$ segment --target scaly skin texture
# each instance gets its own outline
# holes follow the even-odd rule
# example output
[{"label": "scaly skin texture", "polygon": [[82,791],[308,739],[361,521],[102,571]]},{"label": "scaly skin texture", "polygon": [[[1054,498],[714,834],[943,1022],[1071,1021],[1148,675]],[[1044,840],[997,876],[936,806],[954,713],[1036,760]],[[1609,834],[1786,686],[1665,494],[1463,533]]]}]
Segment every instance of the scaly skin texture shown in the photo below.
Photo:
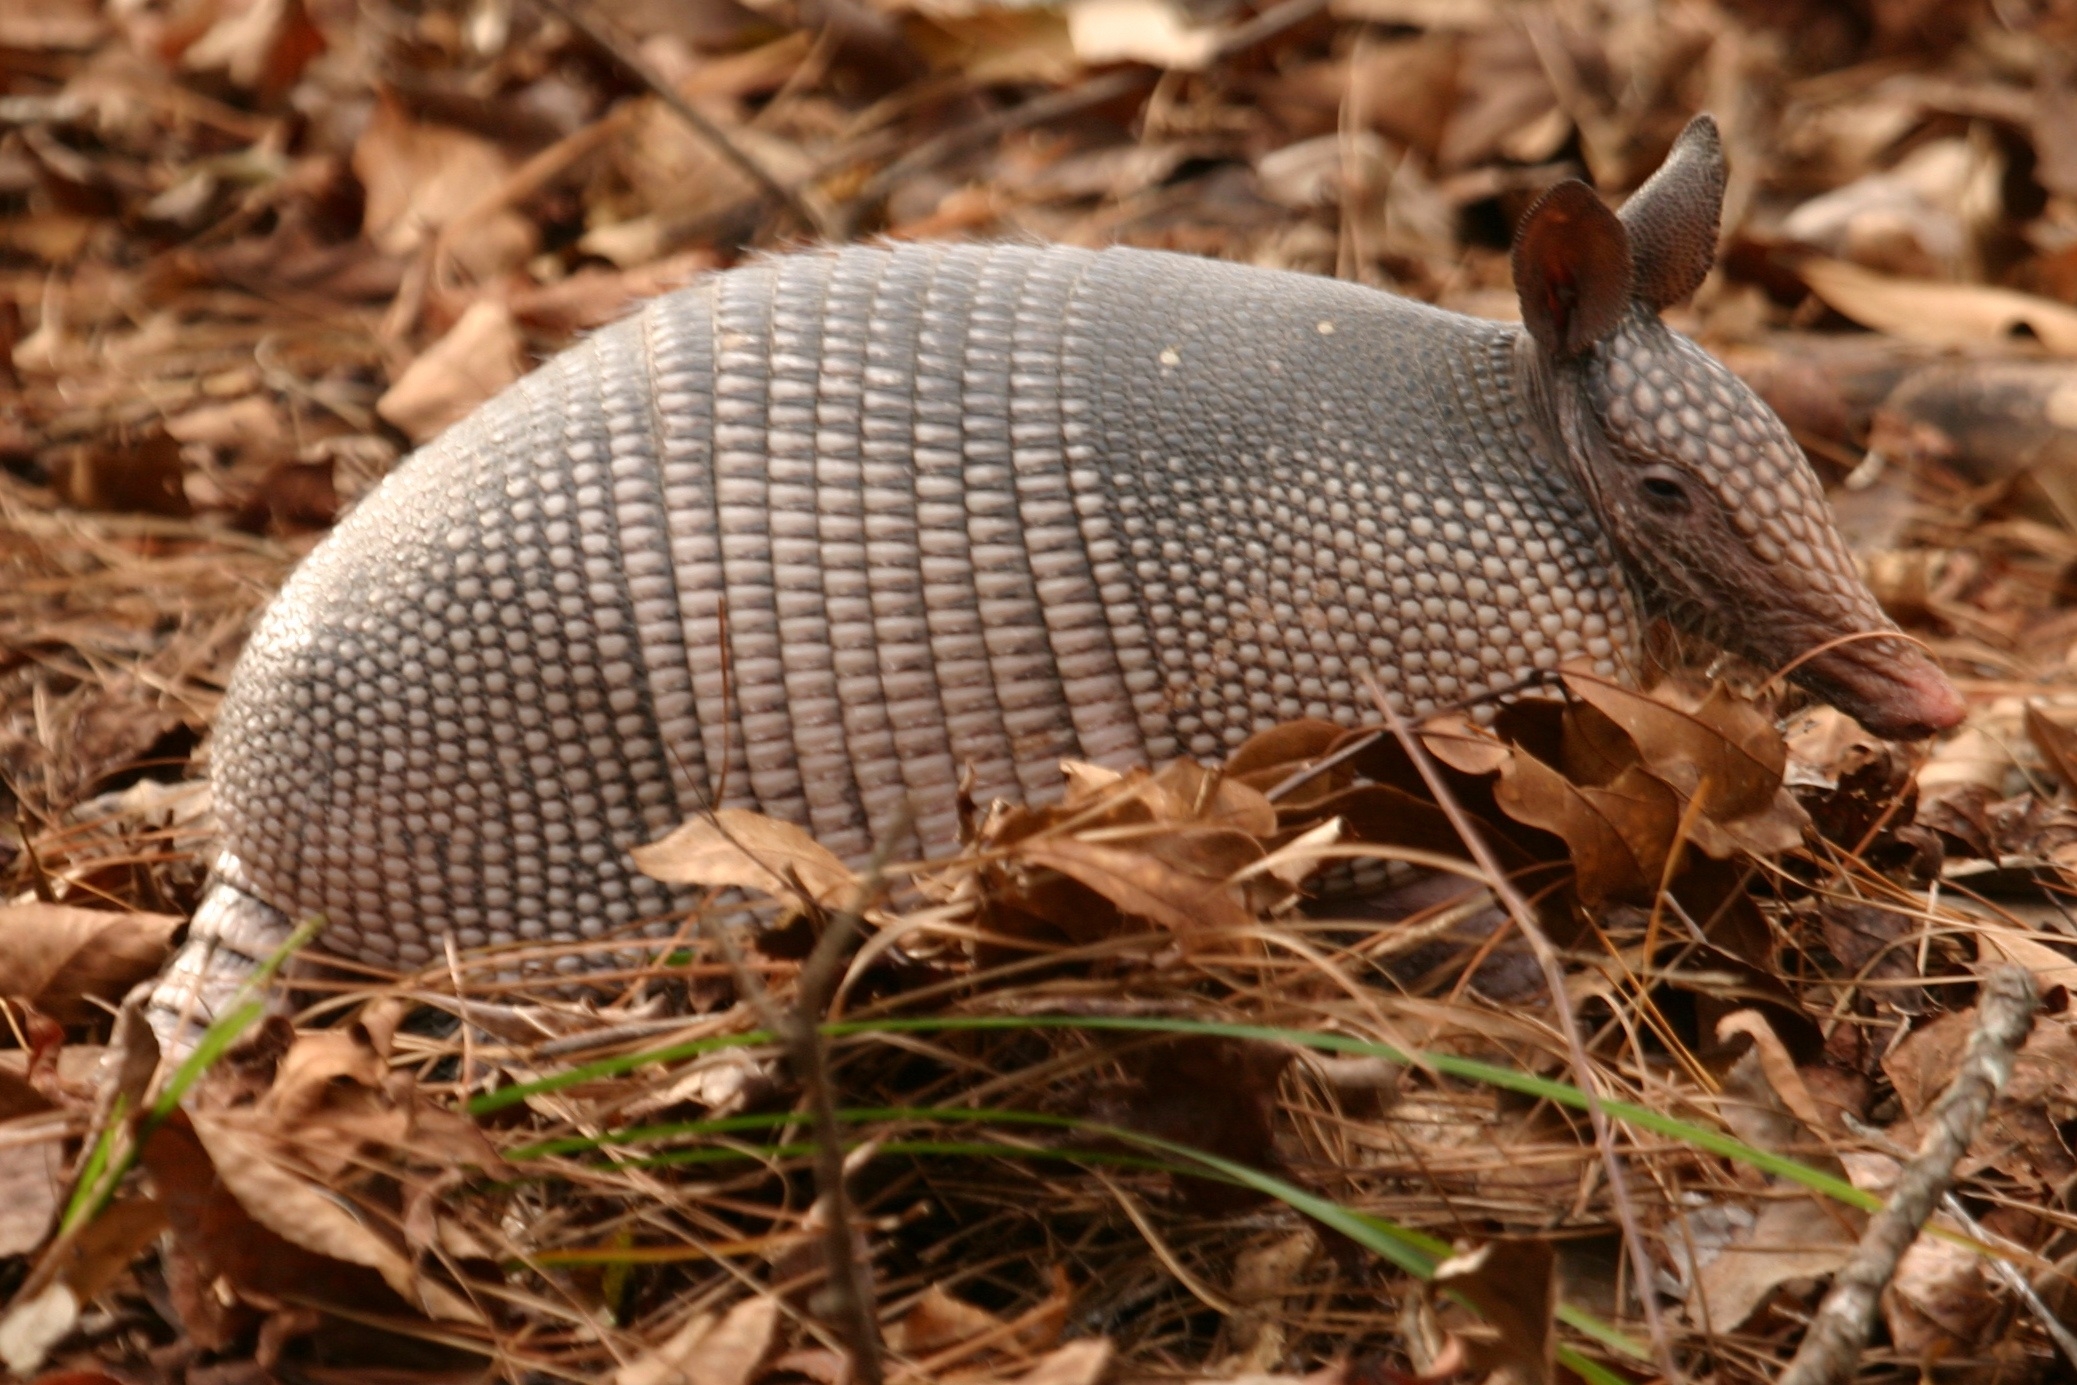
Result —
[{"label": "scaly skin texture", "polygon": [[[911,802],[926,853],[956,845],[955,780],[971,764],[976,796],[1042,799],[1059,789],[1064,756],[1120,767],[1224,752],[1255,731],[1301,715],[1361,721],[1372,674],[1417,713],[1582,656],[1616,675],[1632,631],[1619,570],[1576,489],[1541,454],[1517,387],[1515,333],[1344,284],[1165,255],[996,246],[858,249],[777,259],[660,300],[533,375],[402,467],[296,573],[255,634],[218,721],[214,776],[230,881],[290,913],[328,916],[327,946],[374,962],[428,963],[444,927],[463,945],[587,936],[671,911],[673,900],[627,864],[626,852],[714,802],[755,808],[807,827],[839,854],[861,856]],[[1424,428],[1445,413],[1475,427]]]},{"label": "scaly skin texture", "polygon": [[1254,732],[1303,715],[1356,724],[1372,714],[1368,678],[1415,715],[1579,659],[1612,678],[1632,672],[1640,614],[1657,612],[1754,655],[1791,657],[1838,635],[1872,634],[1894,646],[1812,662],[1872,725],[1917,734],[1952,720],[1953,692],[1901,642],[1852,572],[1807,465],[1775,418],[1723,368],[1661,326],[1653,310],[1707,270],[1714,133],[1698,126],[1643,192],[1635,244],[1672,261],[1635,263],[1628,229],[1577,184],[1530,215],[1516,256],[1529,330],[1464,318],[1346,283],[1146,252],[998,246],[854,248],[766,260],[661,299],[531,374],[409,460],[314,553],[269,609],[234,678],[217,723],[213,775],[225,849],[190,944],[154,998],[162,1031],[207,1017],[291,917],[326,916],[326,949],[377,964],[417,968],[456,944],[594,939],[645,921],[667,926],[684,901],[634,871],[626,852],[713,804],[750,807],[805,826],[838,853],[859,859],[907,817],[926,856],[955,847],[960,774],[979,800],[1057,794],[1063,757],[1122,767],[1222,754]]}]

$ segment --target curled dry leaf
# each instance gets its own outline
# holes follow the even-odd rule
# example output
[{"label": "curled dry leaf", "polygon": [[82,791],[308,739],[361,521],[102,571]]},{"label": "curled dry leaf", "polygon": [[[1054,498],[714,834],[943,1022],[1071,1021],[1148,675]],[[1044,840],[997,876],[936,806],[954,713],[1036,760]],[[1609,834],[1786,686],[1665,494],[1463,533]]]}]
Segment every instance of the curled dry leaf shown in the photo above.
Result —
[{"label": "curled dry leaf", "polygon": [[1651,772],[1697,806],[1689,822],[1696,844],[1713,856],[1727,856],[1735,845],[1762,856],[1789,850],[1799,844],[1810,819],[1784,786],[1787,748],[1769,718],[1720,683],[1701,695],[1671,680],[1646,694],[1577,671],[1566,674],[1566,687],[1627,733]]},{"label": "curled dry leaf", "polygon": [[133,986],[154,974],[163,963],[183,919],[154,913],[120,913],[38,901],[0,907],[0,993],[25,1002],[64,1025],[82,1024],[107,1012],[92,1001],[115,1003]]},{"label": "curled dry leaf", "polygon": [[5,1143],[0,1143],[0,1258],[25,1255],[42,1243],[59,1208],[66,1166],[65,1143],[70,1133],[64,1121],[18,1119],[0,1124]]},{"label": "curled dry leaf", "polygon": [[1780,788],[1786,766],[1786,748],[1767,719],[1748,703],[1739,702],[1720,684],[1698,699],[1672,683],[1661,685],[1656,696],[1585,674],[1571,673],[1565,679],[1568,689],[1609,718],[1629,736],[1649,767],[1688,797],[1701,797],[1703,810],[1723,820],[1739,817],[1767,808]]},{"label": "curled dry leaf", "polygon": [[[289,1299],[362,1312],[409,1316],[413,1307],[372,1267],[321,1253],[277,1233],[254,1216],[220,1173],[184,1110],[156,1128],[143,1147],[142,1162],[165,1209],[173,1239],[167,1267],[183,1323],[191,1335],[218,1346],[226,1345],[257,1317],[281,1310]],[[299,1204],[326,1197],[317,1187],[297,1181],[291,1191]],[[344,1232],[353,1241],[371,1234],[356,1222]],[[327,1200],[331,1224],[350,1214]],[[394,1271],[399,1253],[367,1251],[374,1258],[389,1258]],[[275,1206],[272,1216],[287,1216],[288,1208]]]},{"label": "curled dry leaf", "polygon": [[660,1344],[622,1365],[612,1376],[613,1385],[747,1385],[769,1351],[781,1310],[777,1298],[760,1294],[737,1304],[717,1321],[712,1313],[697,1313]]},{"label": "curled dry leaf", "polygon": [[426,442],[516,379],[523,371],[523,344],[509,309],[502,302],[486,298],[475,302],[440,340],[410,363],[377,402],[377,413],[418,442]]},{"label": "curled dry leaf", "polygon": [[1798,266],[1802,279],[1825,303],[1862,325],[1907,340],[1950,348],[2008,341],[2026,332],[2059,355],[2077,355],[2077,309],[2052,300],[1999,287],[1889,277],[1843,261],[1812,259]]},{"label": "curled dry leaf", "polygon": [[195,1112],[192,1117],[194,1133],[221,1182],[254,1221],[294,1245],[324,1257],[372,1269],[402,1298],[431,1317],[473,1323],[485,1321],[468,1301],[447,1288],[420,1275],[410,1258],[344,1204],[338,1195],[280,1163],[267,1141],[242,1123]]},{"label": "curled dry leaf", "polygon": [[1781,1285],[1791,1280],[1829,1275],[1842,1264],[1858,1239],[1858,1228],[1847,1210],[1823,1205],[1813,1197],[1800,1196],[1764,1203],[1751,1227],[1720,1247],[1701,1269],[1686,1313],[1691,1325],[1717,1333],[1731,1333],[1741,1328]]},{"label": "curled dry leaf", "polygon": [[1501,1371],[1517,1385],[1552,1385],[1556,1369],[1557,1258],[1551,1243],[1542,1239],[1496,1240],[1469,1252],[1455,1255],[1436,1266],[1432,1289],[1470,1304],[1477,1314],[1476,1320],[1457,1314],[1449,1324],[1450,1339],[1442,1359],[1431,1368],[1431,1376],[1468,1369],[1483,1376]]},{"label": "curled dry leaf", "polygon": [[1055,870],[1096,892],[1126,914],[1141,917],[1185,937],[1207,929],[1230,932],[1246,929],[1254,923],[1254,915],[1227,884],[1231,875],[1261,853],[1240,834],[1227,834],[1227,841],[1210,844],[1201,836],[1189,844],[1198,847],[1229,845],[1237,855],[1249,856],[1229,871],[1205,875],[1154,853],[1172,842],[1152,842],[1113,846],[1071,837],[1042,837],[1018,844],[1017,857],[1027,864]]},{"label": "curled dry leaf", "polygon": [[1111,1361],[1114,1349],[1108,1337],[1081,1338],[1055,1348],[1017,1379],[1017,1385],[1097,1385]]},{"label": "curled dry leaf", "polygon": [[[1985,1330],[2002,1314],[2002,1305],[1986,1281],[1984,1260],[1964,1246],[1922,1235],[1907,1249],[1881,1299],[1882,1312],[1896,1348],[1919,1359],[1936,1360],[1964,1353],[1977,1346]],[[1933,1222],[1952,1234],[1962,1229],[1943,1216]]]},{"label": "curled dry leaf", "polygon": [[634,848],[630,853],[639,869],[653,878],[670,883],[718,889],[742,888],[802,907],[848,910],[861,906],[861,881],[847,865],[797,826],[744,809],[721,808],[691,820],[657,842]]},{"label": "curled dry leaf", "polygon": [[[2016,1058],[2010,1080],[1996,1098],[1959,1168],[1964,1178],[1988,1166],[2024,1182],[2052,1184],[2077,1172],[2077,1165],[2060,1130],[2077,1115],[2068,1076],[2077,1066],[2077,1027],[2068,1013],[2039,1016]],[[1976,1022],[1976,1008],[1949,1013],[1915,1030],[1880,1060],[1907,1117],[1890,1132],[1901,1144],[1917,1145],[1916,1123],[1955,1079]]]},{"label": "curled dry leaf", "polygon": [[[363,229],[365,237],[387,255],[407,255],[497,191],[510,173],[510,162],[493,142],[459,129],[414,121],[398,103],[380,99],[352,152],[353,171],[365,190]],[[501,212],[473,226],[463,244],[452,246],[458,260],[481,277],[521,264],[533,251],[536,237],[532,224],[510,212]]]},{"label": "curled dry leaf", "polygon": [[1188,9],[1172,0],[1071,0],[1066,9],[1069,42],[1080,62],[1091,66],[1124,61],[1143,62],[1172,70],[1193,71],[1204,68],[1218,47],[1218,31],[1191,24]]},{"label": "curled dry leaf", "polygon": [[18,1376],[27,1377],[40,1366],[47,1352],[76,1326],[81,1308],[108,1287],[166,1226],[167,1214],[156,1199],[132,1196],[109,1207],[68,1240],[62,1239],[33,1270],[0,1320],[0,1362]]},{"label": "curled dry leaf", "polygon": [[1648,901],[1658,888],[1663,864],[1679,821],[1680,809],[1669,786],[1633,765],[1610,787],[1580,787],[1525,750],[1515,750],[1502,765],[1495,800],[1514,819],[1550,831],[1565,841],[1573,862],[1579,899],[1591,909],[1612,900]]},{"label": "curled dry leaf", "polygon": [[887,1342],[890,1349],[912,1356],[929,1355],[976,1339],[1001,1336],[1007,1326],[1001,1318],[953,1294],[937,1283],[926,1288],[907,1312],[888,1332]]}]

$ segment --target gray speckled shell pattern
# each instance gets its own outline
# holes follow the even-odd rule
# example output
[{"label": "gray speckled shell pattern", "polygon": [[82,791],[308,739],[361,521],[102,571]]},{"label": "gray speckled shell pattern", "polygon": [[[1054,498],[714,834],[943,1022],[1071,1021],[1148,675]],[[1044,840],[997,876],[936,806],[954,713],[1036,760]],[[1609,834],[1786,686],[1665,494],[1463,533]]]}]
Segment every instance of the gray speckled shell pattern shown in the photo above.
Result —
[{"label": "gray speckled shell pattern", "polygon": [[670,912],[678,900],[634,871],[625,853],[715,801],[753,807],[808,827],[839,853],[862,857],[908,801],[926,854],[955,846],[957,777],[970,764],[978,798],[1057,792],[1062,756],[1119,766],[1222,753],[1254,731],[1299,715],[1364,721],[1370,674],[1419,712],[1584,653],[1618,673],[1634,638],[1623,581],[1581,494],[1532,432],[1517,381],[1517,334],[1344,283],[1138,251],[921,246],[810,253],[765,261],[667,296],[547,364],[406,462],[300,569],[268,612],[236,675],[219,719],[213,770],[230,882],[293,916],[328,915],[327,948],[376,962],[423,964],[450,929],[459,944],[586,937]]}]

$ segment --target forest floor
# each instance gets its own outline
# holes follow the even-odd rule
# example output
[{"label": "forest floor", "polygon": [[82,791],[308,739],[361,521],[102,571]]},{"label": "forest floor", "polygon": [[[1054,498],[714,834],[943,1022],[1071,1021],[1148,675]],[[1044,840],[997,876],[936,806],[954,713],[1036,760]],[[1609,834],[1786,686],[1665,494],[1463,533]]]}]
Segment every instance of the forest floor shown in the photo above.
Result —
[{"label": "forest floor", "polygon": [[[1960,1160],[1958,1189],[1887,1280],[1861,1379],[2026,1382],[2073,1378],[2055,1334],[2077,1304],[2077,914],[2077,4],[2031,0],[1060,0],[3,0],[0,13],[0,1191],[0,1364],[57,1382],[609,1380],[618,1385],[1153,1379],[1343,1384],[1461,1378],[1774,1381],[1960,1069],[1996,967],[2022,967],[2045,999],[2010,1082]],[[692,822],[642,861],[661,877],[764,897],[786,922],[743,944],[696,920],[575,998],[516,975],[545,956],[457,952],[423,975],[305,974],[297,1027],[266,1020],[202,1064],[164,1073],[117,1003],[174,945],[208,868],[210,720],[256,611],[330,524],[408,451],[560,347],[647,297],[759,252],[865,236],[1129,243],[1353,279],[1471,314],[1511,318],[1510,228],[1543,188],[1575,176],[1620,199],[1699,110],[1716,114],[1731,168],[1719,269],[1670,319],[1722,356],[1782,415],[1820,473],[1872,588],[1968,696],[1968,722],[1930,745],[1894,746],[1726,670],[1633,692],[1576,675],[1483,728],[1461,718],[1365,739],[1306,722],[1258,734],[1220,772],[1076,773],[1067,805],[980,817],[969,852],[890,896],[786,825],[737,813]],[[1361,908],[1311,896],[1319,868],[1358,862],[1372,874]]]}]

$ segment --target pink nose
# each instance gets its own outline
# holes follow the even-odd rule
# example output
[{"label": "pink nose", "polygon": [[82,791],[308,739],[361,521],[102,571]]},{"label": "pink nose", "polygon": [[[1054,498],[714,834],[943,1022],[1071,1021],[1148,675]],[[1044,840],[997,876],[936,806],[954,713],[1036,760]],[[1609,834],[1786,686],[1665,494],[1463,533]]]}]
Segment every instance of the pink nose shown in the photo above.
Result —
[{"label": "pink nose", "polygon": [[1881,670],[1861,663],[1854,666],[1850,677],[1840,677],[1846,669],[1824,669],[1843,686],[1836,703],[1874,734],[1893,740],[1918,740],[1960,724],[1969,710],[1957,688],[1933,663],[1915,652]]}]

